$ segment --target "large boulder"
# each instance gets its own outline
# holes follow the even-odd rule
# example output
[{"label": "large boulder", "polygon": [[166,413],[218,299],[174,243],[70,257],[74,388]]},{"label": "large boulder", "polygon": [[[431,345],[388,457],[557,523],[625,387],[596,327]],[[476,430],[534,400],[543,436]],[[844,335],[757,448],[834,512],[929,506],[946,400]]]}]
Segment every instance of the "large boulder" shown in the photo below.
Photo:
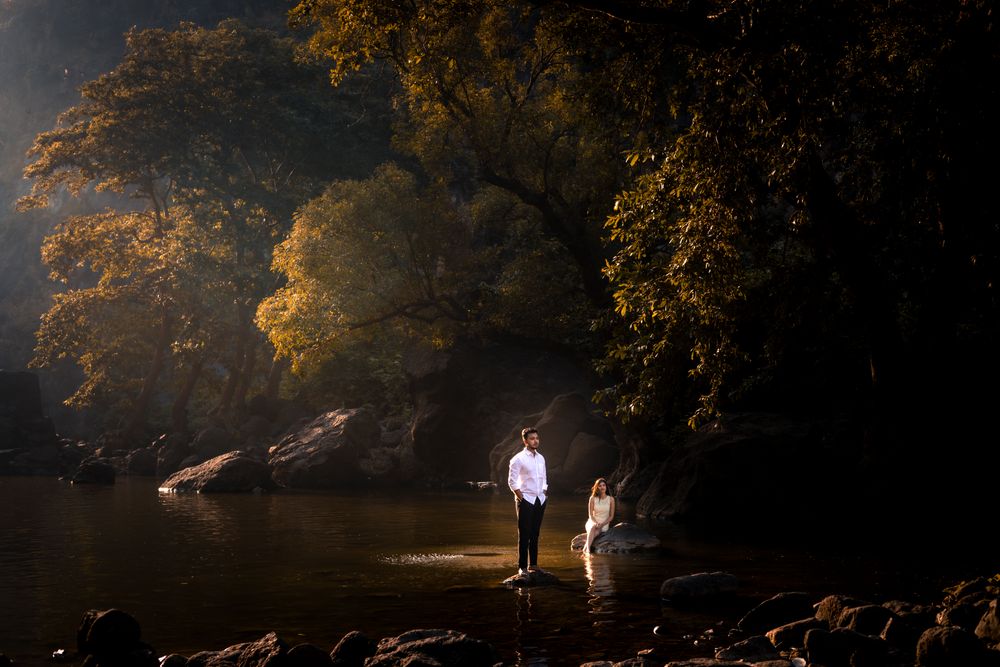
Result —
[{"label": "large boulder", "polygon": [[[596,553],[628,553],[640,551],[658,550],[661,546],[661,541],[655,536],[631,523],[621,522],[611,527],[608,531],[597,536],[592,544],[592,550]],[[586,532],[574,537],[571,542],[571,549],[581,551],[586,542]]]},{"label": "large boulder", "polygon": [[524,416],[507,435],[490,453],[492,480],[502,487],[506,486],[510,458],[524,447],[520,434],[522,426],[532,426],[538,429],[541,441],[540,452],[545,456],[549,485],[554,489],[566,491],[590,487],[597,477],[608,477],[618,464],[618,451],[611,422],[594,413],[588,399],[578,392],[556,396],[541,414]]},{"label": "large boulder", "polygon": [[660,592],[661,598],[676,602],[692,601],[701,599],[712,598],[736,593],[739,583],[737,577],[729,573],[718,571],[697,573],[670,578],[662,582]]},{"label": "large boulder", "polygon": [[335,663],[327,651],[313,644],[307,643],[301,643],[289,649],[284,667],[334,667]]},{"label": "large boulder", "polygon": [[209,426],[196,434],[191,444],[191,449],[204,461],[236,449],[236,440],[231,432],[219,426]]},{"label": "large boulder", "polygon": [[85,664],[101,667],[116,667],[120,665],[127,665],[135,667],[155,667],[159,664],[155,650],[147,644],[141,641],[141,629],[137,620],[127,612],[117,609],[90,610],[85,613],[77,630],[77,643],[78,653],[83,656],[89,656]]},{"label": "large boulder", "polygon": [[922,633],[936,624],[935,619],[936,615],[935,608],[903,603],[888,602],[883,605],[890,609],[894,615],[887,623],[880,636],[891,646],[912,656],[915,652],[916,646]]},{"label": "large boulder", "polygon": [[998,600],[992,600],[989,604],[988,608],[981,618],[975,630],[976,636],[983,640],[995,645],[1000,643],[1000,607],[998,607]]},{"label": "large boulder", "polygon": [[114,467],[108,459],[94,456],[90,456],[82,461],[72,479],[73,484],[115,484],[116,472]]},{"label": "large boulder", "polygon": [[815,618],[806,618],[779,626],[767,631],[766,637],[777,648],[783,650],[804,646],[805,636],[812,629],[830,630],[825,622]]},{"label": "large boulder", "polygon": [[850,608],[863,606],[870,603],[843,595],[829,595],[821,600],[814,606],[815,610],[815,617],[820,620],[824,621],[831,627],[836,627],[844,610]]},{"label": "large boulder", "polygon": [[482,480],[490,477],[490,451],[509,433],[535,422],[525,422],[523,415],[540,414],[557,395],[575,392],[589,396],[593,390],[585,362],[561,356],[551,350],[501,344],[481,345],[463,342],[446,351],[419,348],[408,353],[404,364],[414,408],[411,430],[413,452],[418,459],[446,481]]},{"label": "large boulder", "polygon": [[285,667],[288,663],[288,646],[275,632],[271,632],[256,641],[232,645],[220,651],[202,651],[190,657],[186,663],[187,667]]},{"label": "large boulder", "polygon": [[216,492],[249,492],[258,489],[268,489],[274,486],[270,470],[266,464],[258,460],[251,458],[240,451],[227,453],[195,466],[183,469],[167,478],[159,487],[163,491],[211,493]]},{"label": "large boulder", "polygon": [[842,665],[846,667],[853,665],[887,665],[888,644],[880,639],[876,638],[844,628],[839,628],[829,631],[817,628],[808,630],[804,639],[805,650],[810,664],[835,666]]},{"label": "large boulder", "polygon": [[703,427],[684,440],[661,466],[658,474],[636,505],[637,516],[708,525],[741,521],[747,516],[768,516],[774,530],[814,519],[832,506],[830,499],[836,497],[848,502],[843,493],[844,481],[855,469],[861,453],[855,450],[861,441],[848,421],[827,421],[759,413],[729,414]]},{"label": "large boulder", "polygon": [[740,660],[750,663],[757,663],[781,658],[780,654],[768,637],[754,636],[725,648],[718,649],[715,653],[716,658],[722,660]]},{"label": "large boulder", "polygon": [[339,488],[365,483],[370,477],[362,468],[362,460],[370,459],[369,452],[379,447],[381,431],[373,411],[367,407],[331,411],[321,415],[301,429],[290,434],[269,450],[269,461],[275,481],[281,486],[291,488]]},{"label": "large boulder", "polygon": [[919,640],[916,651],[916,667],[953,667],[961,665],[974,665],[986,667],[990,658],[986,649],[972,633],[955,626],[939,626],[926,630]]},{"label": "large boulder", "polygon": [[126,458],[126,467],[128,474],[142,476],[152,476],[156,475],[158,457],[155,451],[150,448],[143,448],[132,451]]},{"label": "large boulder", "polygon": [[366,667],[387,667],[401,665],[446,665],[450,667],[481,667],[497,664],[500,660],[494,648],[487,643],[473,638],[457,631],[433,629],[421,630],[408,631],[396,637],[382,639],[379,643],[375,655],[367,659],[364,663]]},{"label": "large boulder", "polygon": [[814,617],[814,596],[801,592],[782,592],[766,600],[743,616],[737,626],[740,631],[750,634],[758,634],[800,620]]},{"label": "large boulder", "polygon": [[864,605],[846,609],[842,612],[837,623],[837,627],[847,628],[866,635],[880,636],[889,621],[895,615],[892,611],[881,605]]},{"label": "large boulder", "polygon": [[360,631],[351,631],[341,639],[331,652],[330,656],[335,667],[363,667],[366,659],[374,655],[379,646]]},{"label": "large boulder", "polygon": [[154,443],[157,453],[157,457],[155,473],[157,477],[164,478],[183,468],[182,463],[192,455],[187,436],[181,433],[173,433],[169,435],[163,435]]}]

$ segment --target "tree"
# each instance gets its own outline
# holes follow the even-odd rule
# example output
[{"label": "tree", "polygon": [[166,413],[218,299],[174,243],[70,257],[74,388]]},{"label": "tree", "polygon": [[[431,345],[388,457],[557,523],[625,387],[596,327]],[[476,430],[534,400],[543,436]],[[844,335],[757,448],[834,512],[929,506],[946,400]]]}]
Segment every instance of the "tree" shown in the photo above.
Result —
[{"label": "tree", "polygon": [[[252,328],[252,314],[259,299],[277,284],[269,271],[272,246],[288,231],[292,209],[331,174],[351,173],[353,154],[334,150],[353,118],[349,94],[331,95],[322,68],[295,61],[295,43],[263,30],[252,30],[235,21],[225,21],[212,31],[184,23],[177,31],[151,30],[129,32],[125,57],[113,71],[82,87],[83,102],[62,115],[58,128],[39,135],[31,152],[36,159],[24,173],[35,180],[32,195],[21,200],[22,208],[40,206],[62,186],[76,196],[89,187],[121,193],[134,202],[97,216],[67,219],[46,242],[46,260],[64,282],[83,268],[97,275],[97,283],[71,292],[79,320],[97,322],[93,311],[129,307],[157,327],[153,337],[141,326],[127,331],[113,344],[150,352],[126,431],[139,434],[169,355],[200,369],[208,360],[228,367],[229,377],[219,406],[223,413],[242,401],[252,382],[260,340]],[[53,312],[40,331],[38,364],[70,351],[80,360],[87,354],[87,386],[97,387],[122,370],[103,335],[74,340],[68,319]],[[183,415],[184,405],[174,405],[174,415]]]},{"label": "tree", "polygon": [[[420,2],[404,4],[347,0],[302,0],[292,18],[315,29],[310,46],[334,59],[334,79],[375,58],[393,62],[403,82],[408,117],[400,141],[435,173],[466,175],[515,195],[539,213],[547,231],[576,261],[594,304],[604,288],[594,277],[595,222],[607,212],[614,314],[605,318],[613,335],[602,365],[613,385],[604,393],[624,416],[688,414],[693,425],[713,416],[723,407],[770,394],[774,401],[793,401],[820,380],[823,396],[850,395],[886,408],[936,381],[913,383],[915,362],[932,350],[957,350],[972,341],[981,352],[995,336],[993,294],[997,263],[996,206],[978,168],[997,148],[995,124],[997,51],[987,2],[899,3],[876,7],[858,2],[596,2],[572,0],[507,3]],[[585,177],[597,162],[610,164],[625,145],[633,172],[616,198],[607,185],[626,175],[601,163],[595,180]]]},{"label": "tree", "polygon": [[391,164],[381,167],[369,180],[336,182],[299,212],[292,233],[276,250],[274,268],[287,276],[289,282],[261,305],[257,319],[279,351],[293,359],[296,370],[316,354],[321,356],[336,346],[335,339],[396,319],[427,326],[444,334],[440,322],[463,322],[469,318],[469,301],[462,292],[462,283],[475,287],[478,280],[460,281],[455,278],[472,270],[469,230],[461,224],[445,193],[435,188],[419,188],[414,176]]},{"label": "tree", "polygon": [[[274,269],[287,277],[287,283],[259,306],[257,324],[267,332],[278,353],[292,360],[294,369],[304,375],[366,339],[395,340],[398,348],[407,337],[442,346],[459,336],[515,334],[564,341],[586,321],[586,309],[565,307],[566,303],[587,303],[569,264],[534,234],[538,223],[525,214],[517,225],[519,202],[482,196],[469,205],[459,205],[442,186],[421,184],[417,176],[389,162],[364,181],[338,181],[298,212],[291,234],[275,251]],[[522,322],[526,306],[533,305],[531,323]],[[539,295],[539,284],[548,285]]]},{"label": "tree", "polygon": [[407,153],[416,156],[427,171],[466,196],[487,186],[501,189],[535,210],[546,234],[558,242],[573,261],[588,298],[597,305],[608,305],[608,286],[601,273],[605,254],[599,233],[624,165],[619,156],[626,145],[627,121],[621,114],[606,115],[588,100],[604,85],[598,68],[589,73],[580,65],[581,53],[559,38],[561,14],[536,9],[529,4],[437,2],[394,3],[347,0],[303,0],[292,12],[293,23],[314,28],[309,44],[313,52],[331,58],[334,82],[375,59],[389,62],[400,77],[403,90],[399,100],[403,111],[395,142]]},{"label": "tree", "polygon": [[[786,400],[823,386],[821,397],[868,395],[885,408],[927,383],[914,381],[913,371],[955,344],[954,335],[970,326],[989,337],[983,314],[997,232],[984,225],[972,231],[965,221],[993,216],[980,191],[981,175],[966,171],[996,145],[996,132],[980,110],[993,93],[994,79],[982,73],[996,62],[982,3],[929,7],[906,2],[873,11],[865,4],[743,3],[719,11],[690,4],[681,17],[668,5],[640,8],[623,3],[603,6],[600,18],[635,31],[632,49],[683,65],[657,81],[678,110],[676,139],[638,147],[635,158],[648,157],[643,175],[621,196],[608,228],[622,248],[609,268],[619,310],[631,328],[610,347],[606,366],[624,377],[611,392],[623,414],[660,411],[677,396],[675,378],[689,352],[701,396],[695,423],[768,384]],[[971,216],[949,214],[938,203],[961,201]],[[634,67],[621,72],[643,83],[648,69]],[[596,4],[573,2],[583,15],[597,16]]]}]

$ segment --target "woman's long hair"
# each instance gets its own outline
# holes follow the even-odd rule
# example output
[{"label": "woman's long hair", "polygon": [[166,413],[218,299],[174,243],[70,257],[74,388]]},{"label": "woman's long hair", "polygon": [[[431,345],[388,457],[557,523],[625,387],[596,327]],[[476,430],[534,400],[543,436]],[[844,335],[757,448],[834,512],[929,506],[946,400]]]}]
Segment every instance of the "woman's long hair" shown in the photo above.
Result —
[{"label": "woman's long hair", "polygon": [[[604,482],[607,487],[607,480],[602,477],[596,480],[592,487],[591,494],[594,498],[599,496],[599,486],[601,482]],[[606,491],[606,496],[611,494]]]}]

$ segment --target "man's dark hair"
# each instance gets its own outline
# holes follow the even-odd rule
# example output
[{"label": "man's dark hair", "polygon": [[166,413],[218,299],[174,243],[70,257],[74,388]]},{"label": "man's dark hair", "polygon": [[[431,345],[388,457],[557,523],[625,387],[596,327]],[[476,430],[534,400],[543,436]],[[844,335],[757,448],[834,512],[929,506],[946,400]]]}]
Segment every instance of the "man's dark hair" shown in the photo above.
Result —
[{"label": "man's dark hair", "polygon": [[528,436],[533,433],[538,433],[537,429],[533,427],[527,427],[522,429],[521,434],[522,441],[526,441]]}]

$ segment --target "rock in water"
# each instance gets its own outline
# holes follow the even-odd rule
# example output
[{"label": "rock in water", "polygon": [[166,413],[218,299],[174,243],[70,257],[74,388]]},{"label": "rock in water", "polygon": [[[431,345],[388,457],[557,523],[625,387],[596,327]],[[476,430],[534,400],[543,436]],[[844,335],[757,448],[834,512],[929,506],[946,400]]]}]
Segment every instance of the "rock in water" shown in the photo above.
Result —
[{"label": "rock in water", "polygon": [[517,574],[504,580],[503,584],[509,588],[524,588],[559,584],[560,580],[554,575],[544,570],[539,569],[521,574]]},{"label": "rock in water", "polygon": [[734,575],[724,572],[713,572],[711,573],[698,573],[676,577],[666,580],[662,583],[660,593],[662,598],[674,601],[686,601],[717,596],[734,593],[738,586],[738,580]]},{"label": "rock in water", "polygon": [[453,630],[431,629],[419,629],[406,632],[396,637],[380,639],[375,655],[367,659],[364,663],[366,667],[387,667],[401,665],[447,665],[451,667],[479,667],[493,665],[499,663],[499,657],[494,648],[489,644]]},{"label": "rock in water", "polygon": [[238,450],[214,458],[199,465],[183,469],[169,477],[160,487],[160,491],[190,491],[202,493],[221,492],[251,492],[258,487],[266,489],[274,487],[270,470],[266,464],[251,458]]},{"label": "rock in water", "polygon": [[[597,537],[592,544],[592,551],[596,553],[624,553],[658,549],[662,546],[660,540],[653,535],[631,523],[623,522],[615,525]],[[571,542],[571,549],[581,551],[586,541],[586,533],[582,533],[573,538]]]}]

